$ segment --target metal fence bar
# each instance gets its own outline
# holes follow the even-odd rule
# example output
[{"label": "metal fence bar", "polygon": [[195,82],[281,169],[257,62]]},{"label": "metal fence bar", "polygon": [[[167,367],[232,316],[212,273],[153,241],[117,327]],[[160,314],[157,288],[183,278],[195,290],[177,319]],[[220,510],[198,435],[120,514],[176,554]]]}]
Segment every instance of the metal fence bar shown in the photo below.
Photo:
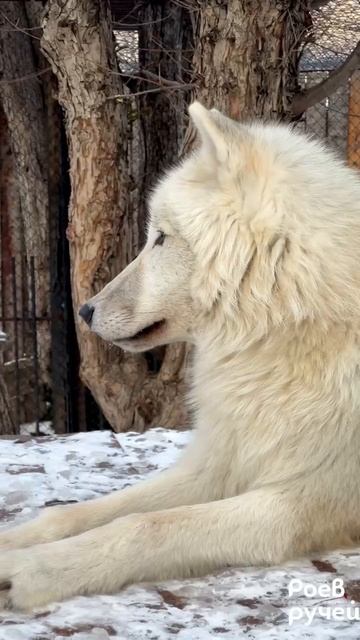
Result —
[{"label": "metal fence bar", "polygon": [[20,408],[19,404],[20,392],[20,377],[19,354],[18,316],[17,307],[17,288],[16,263],[14,256],[11,260],[12,288],[13,298],[13,312],[14,340],[15,362],[15,386],[16,390],[15,411],[16,429],[19,429],[20,425]]},{"label": "metal fence bar", "polygon": [[20,266],[21,270],[21,313],[22,335],[22,355],[25,356],[27,347],[26,340],[26,322],[28,314],[28,310],[26,298],[26,289],[25,284],[27,280],[27,262],[26,257],[21,258]]},{"label": "metal fence bar", "polygon": [[31,298],[31,312],[32,327],[33,349],[33,364],[34,372],[35,394],[35,398],[36,416],[35,420],[36,426],[36,435],[40,435],[39,421],[40,417],[40,400],[39,377],[38,345],[37,336],[36,298],[35,273],[35,264],[34,257],[30,257],[30,276]]}]

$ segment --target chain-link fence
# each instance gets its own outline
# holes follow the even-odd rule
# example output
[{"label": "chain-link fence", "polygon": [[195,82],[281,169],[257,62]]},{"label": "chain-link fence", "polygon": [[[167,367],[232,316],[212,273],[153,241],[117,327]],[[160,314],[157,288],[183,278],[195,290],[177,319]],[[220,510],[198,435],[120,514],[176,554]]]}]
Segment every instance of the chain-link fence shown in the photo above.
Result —
[{"label": "chain-link fence", "polygon": [[[8,426],[8,430],[18,432],[21,424],[28,428],[29,423],[33,422],[32,431],[39,432],[39,420],[41,415],[46,418],[45,395],[41,392],[42,378],[40,371],[38,340],[38,333],[43,335],[48,332],[48,318],[38,316],[36,308],[35,262],[33,257],[28,261],[24,259],[17,259],[13,257],[8,261],[3,254],[1,264],[1,293],[0,324],[3,329],[1,356],[2,375],[4,379],[7,395],[6,399],[10,409],[11,422]],[[43,330],[39,330],[40,322]]]},{"label": "chain-link fence", "polygon": [[[354,167],[360,168],[360,71],[354,71],[348,80],[331,95],[305,111],[296,127],[303,130],[308,134],[324,141],[341,155],[341,157]],[[310,71],[300,73],[300,84],[304,90],[321,82],[329,76],[329,72],[319,71]]]},{"label": "chain-link fence", "polygon": [[37,288],[36,261],[32,256],[29,261],[18,256],[7,259],[3,256],[0,265],[1,293],[0,306],[0,376],[2,383],[0,389],[0,434],[48,435],[54,432],[67,432],[96,429],[108,427],[102,413],[90,393],[81,383],[79,376],[79,356],[73,322],[72,311],[63,304],[57,307],[62,291],[56,291],[56,282],[54,282],[51,308],[53,312],[41,316],[37,307]]},{"label": "chain-link fence", "polygon": [[[306,90],[323,82],[340,70],[354,50],[359,40],[360,4],[357,0],[333,0],[312,14],[313,27],[311,40],[305,48],[301,59],[299,81],[301,88]],[[354,167],[360,168],[360,71],[355,69],[341,82],[336,90],[329,93],[324,99],[307,109],[296,126],[319,139],[323,140],[339,153],[344,160]]]}]

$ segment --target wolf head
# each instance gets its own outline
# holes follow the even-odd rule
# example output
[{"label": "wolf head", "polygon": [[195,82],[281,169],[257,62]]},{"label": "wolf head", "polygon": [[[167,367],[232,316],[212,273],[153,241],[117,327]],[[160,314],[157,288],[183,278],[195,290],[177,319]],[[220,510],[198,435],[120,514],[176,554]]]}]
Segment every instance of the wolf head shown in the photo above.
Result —
[{"label": "wolf head", "polygon": [[228,334],[238,343],[250,336],[261,337],[275,326],[319,320],[326,326],[328,322],[344,320],[359,314],[359,270],[357,265],[360,233],[358,206],[360,191],[359,179],[335,157],[315,142],[280,125],[240,124],[195,102],[188,111],[200,137],[200,147],[161,180],[150,198],[147,242],[140,254],[126,269],[80,309],[80,314],[99,336],[133,352],[147,350],[159,345],[176,341],[196,342],[204,332],[224,340]]}]

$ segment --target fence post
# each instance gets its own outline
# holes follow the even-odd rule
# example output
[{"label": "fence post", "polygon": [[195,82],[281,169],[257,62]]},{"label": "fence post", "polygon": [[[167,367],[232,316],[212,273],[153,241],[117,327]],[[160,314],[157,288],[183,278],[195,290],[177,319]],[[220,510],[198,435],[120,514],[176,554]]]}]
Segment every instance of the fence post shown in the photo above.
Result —
[{"label": "fence post", "polygon": [[[13,419],[11,411],[10,402],[7,389],[3,377],[3,373],[1,369],[2,364],[0,361],[0,435],[12,435],[16,433],[16,428]],[[7,338],[6,334],[0,330],[0,349],[5,347]]]},{"label": "fence post", "polygon": [[40,418],[40,400],[39,377],[38,347],[37,338],[37,326],[36,303],[36,293],[35,270],[35,264],[34,257],[30,257],[30,277],[31,299],[31,314],[32,328],[33,350],[33,363],[34,381],[35,403],[36,417],[35,421],[36,427],[36,435],[40,434],[39,424]]},{"label": "fence post", "polygon": [[15,361],[15,385],[16,390],[15,409],[16,429],[20,429],[20,377],[19,354],[19,344],[18,321],[17,294],[18,296],[17,286],[16,261],[14,256],[11,261],[12,284],[13,304],[14,341]]}]

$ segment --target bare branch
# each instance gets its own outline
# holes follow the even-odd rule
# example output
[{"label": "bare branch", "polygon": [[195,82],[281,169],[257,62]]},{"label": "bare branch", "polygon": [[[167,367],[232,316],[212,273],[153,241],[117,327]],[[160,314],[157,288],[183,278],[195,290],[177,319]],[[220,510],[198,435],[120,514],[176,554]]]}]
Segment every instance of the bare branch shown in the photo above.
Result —
[{"label": "bare branch", "polygon": [[180,83],[176,81],[170,80],[159,75],[153,73],[145,69],[144,68],[141,72],[142,74],[148,82],[156,83],[160,86],[166,86],[170,87],[179,88],[178,87]]},{"label": "bare branch", "polygon": [[120,102],[131,99],[135,97],[152,93],[164,92],[178,90],[176,91],[183,90],[188,90],[196,86],[192,83],[187,84],[181,83],[175,83],[170,86],[159,86],[156,88],[139,91],[133,93],[119,94],[107,97],[107,100],[116,100]]},{"label": "bare branch", "polygon": [[0,11],[0,14],[3,19],[11,26],[14,31],[18,31],[25,34],[26,35],[37,40],[40,40],[41,38],[31,33],[28,32],[34,29],[23,28],[11,21],[3,11]]},{"label": "bare branch", "polygon": [[158,19],[147,22],[138,22],[130,23],[123,21],[125,20],[117,21],[112,21],[112,25],[116,28],[115,29],[121,30],[121,27],[124,27],[132,29],[159,23],[159,22],[163,22],[169,18],[171,14],[169,12],[168,14]]},{"label": "bare branch", "polygon": [[[171,80],[163,77],[159,75],[153,73],[145,69],[143,69],[137,74],[122,72],[112,72],[112,74],[119,75],[125,78],[137,80],[149,83],[155,85],[160,88],[163,87],[167,87],[177,89],[181,88],[186,83],[182,83],[175,80]],[[193,85],[186,84],[186,88]]]},{"label": "bare branch", "polygon": [[35,78],[37,78],[51,71],[51,67],[47,67],[39,71],[26,74],[22,76],[17,77],[8,79],[7,78],[3,79],[0,80],[0,85],[14,84],[14,83],[26,81]]},{"label": "bare branch", "polygon": [[294,97],[291,107],[292,114],[296,116],[301,114],[307,109],[313,106],[333,93],[343,84],[347,81],[352,72],[360,67],[360,40],[355,48],[344,62],[325,79],[321,82],[305,91],[300,93]]}]

